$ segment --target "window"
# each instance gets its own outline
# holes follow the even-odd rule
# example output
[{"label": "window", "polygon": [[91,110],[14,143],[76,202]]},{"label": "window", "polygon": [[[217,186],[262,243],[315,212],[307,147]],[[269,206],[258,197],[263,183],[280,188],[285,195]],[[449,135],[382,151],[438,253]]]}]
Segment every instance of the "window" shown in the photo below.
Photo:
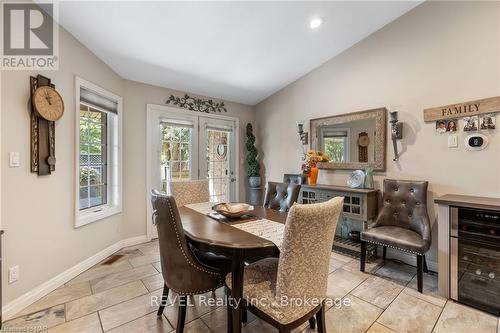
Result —
[{"label": "window", "polygon": [[107,174],[107,155],[108,148],[107,141],[107,120],[108,116],[106,112],[100,111],[86,104],[80,103],[80,142],[79,147],[80,151],[79,160],[79,180],[80,184],[79,195],[79,207],[80,211],[107,204],[107,187],[108,183]]},{"label": "window", "polygon": [[104,218],[117,213],[121,212],[121,117],[122,99],[87,81],[77,78],[76,82],[77,108],[77,190],[76,217],[75,226],[78,227]]},{"label": "window", "polygon": [[350,133],[349,129],[343,129],[325,128],[321,130],[321,147],[324,152],[329,156],[332,162],[349,162],[349,147]]},{"label": "window", "polygon": [[171,181],[185,181],[191,179],[190,171],[191,149],[192,132],[193,126],[192,124],[186,124],[170,122],[161,122],[161,165],[162,191],[170,194],[170,190],[169,186]]}]

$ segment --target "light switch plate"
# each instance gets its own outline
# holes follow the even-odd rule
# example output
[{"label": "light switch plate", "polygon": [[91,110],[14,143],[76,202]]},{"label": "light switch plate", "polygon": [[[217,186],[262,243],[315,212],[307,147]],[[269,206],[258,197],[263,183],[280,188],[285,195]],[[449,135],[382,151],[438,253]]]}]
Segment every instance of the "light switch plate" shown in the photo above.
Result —
[{"label": "light switch plate", "polygon": [[451,148],[457,148],[458,146],[458,136],[455,134],[453,134],[448,136],[448,147]]},{"label": "light switch plate", "polygon": [[9,155],[9,166],[12,167],[19,167],[20,165],[20,156],[19,152],[10,152]]},{"label": "light switch plate", "polygon": [[19,280],[19,267],[17,264],[16,266],[10,267],[8,271],[8,283],[10,284],[15,282]]}]

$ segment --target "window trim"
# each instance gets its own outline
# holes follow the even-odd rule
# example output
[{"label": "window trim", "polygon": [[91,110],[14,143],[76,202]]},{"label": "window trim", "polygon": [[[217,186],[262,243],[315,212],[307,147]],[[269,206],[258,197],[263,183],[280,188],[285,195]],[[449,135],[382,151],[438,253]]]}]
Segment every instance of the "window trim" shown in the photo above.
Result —
[{"label": "window trim", "polygon": [[[82,78],[75,76],[75,186],[74,213],[75,211],[74,227],[78,228],[122,212],[122,143],[122,118],[123,98],[108,91]],[[79,115],[80,105],[80,89],[81,87],[94,92],[117,102],[117,111],[116,124],[112,124],[112,129],[109,128],[110,123],[108,118],[108,129],[107,133],[108,139],[107,155],[108,161],[108,170],[107,174],[108,180],[108,184],[107,188],[108,194],[108,204],[87,209],[89,210],[80,211],[79,207],[79,195],[80,185],[79,181],[80,151],[80,119]],[[107,111],[101,110],[107,113]]]}]

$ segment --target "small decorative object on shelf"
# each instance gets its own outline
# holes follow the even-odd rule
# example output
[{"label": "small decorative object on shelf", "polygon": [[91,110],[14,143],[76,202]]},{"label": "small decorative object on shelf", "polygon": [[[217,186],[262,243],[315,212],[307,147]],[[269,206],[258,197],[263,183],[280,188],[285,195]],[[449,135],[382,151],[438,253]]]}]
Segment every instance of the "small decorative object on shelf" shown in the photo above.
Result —
[{"label": "small decorative object on shelf", "polygon": [[216,102],[210,99],[206,100],[199,98],[192,97],[185,93],[184,97],[177,97],[171,94],[169,98],[166,102],[166,104],[172,104],[181,108],[193,111],[208,113],[213,112],[215,113],[225,111],[223,112],[227,112],[224,102]]},{"label": "small decorative object on shelf", "polygon": [[257,156],[258,154],[257,150],[255,146],[255,136],[253,133],[253,128],[251,123],[247,123],[246,130],[247,139],[246,143],[247,153],[246,162],[247,160],[247,173],[249,181],[249,187],[255,188],[260,186],[261,182],[260,173],[260,166],[257,160]]},{"label": "small decorative object on shelf", "polygon": [[369,189],[373,189],[374,187],[373,172],[373,168],[368,168],[365,168],[365,175],[364,188]]},{"label": "small decorative object on shelf", "polygon": [[329,162],[330,160],[329,156],[325,154],[325,153],[321,151],[309,150],[305,157],[305,161],[302,166],[302,172],[308,176],[308,181],[309,185],[316,185],[319,172],[319,170],[317,167],[317,163],[322,162]]},{"label": "small decorative object on shelf", "polygon": [[365,180],[365,173],[361,170],[355,170],[351,175],[347,181],[347,185],[352,188],[363,188]]}]

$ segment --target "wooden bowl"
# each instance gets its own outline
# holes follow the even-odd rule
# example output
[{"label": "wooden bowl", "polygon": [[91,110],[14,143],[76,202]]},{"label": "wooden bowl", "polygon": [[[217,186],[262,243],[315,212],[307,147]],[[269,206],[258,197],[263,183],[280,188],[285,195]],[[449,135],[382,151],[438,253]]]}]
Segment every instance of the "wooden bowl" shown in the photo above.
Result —
[{"label": "wooden bowl", "polygon": [[213,210],[222,215],[229,218],[238,218],[246,214],[250,211],[254,209],[255,208],[251,205],[244,203],[220,203],[218,204],[213,206],[212,209]]}]

